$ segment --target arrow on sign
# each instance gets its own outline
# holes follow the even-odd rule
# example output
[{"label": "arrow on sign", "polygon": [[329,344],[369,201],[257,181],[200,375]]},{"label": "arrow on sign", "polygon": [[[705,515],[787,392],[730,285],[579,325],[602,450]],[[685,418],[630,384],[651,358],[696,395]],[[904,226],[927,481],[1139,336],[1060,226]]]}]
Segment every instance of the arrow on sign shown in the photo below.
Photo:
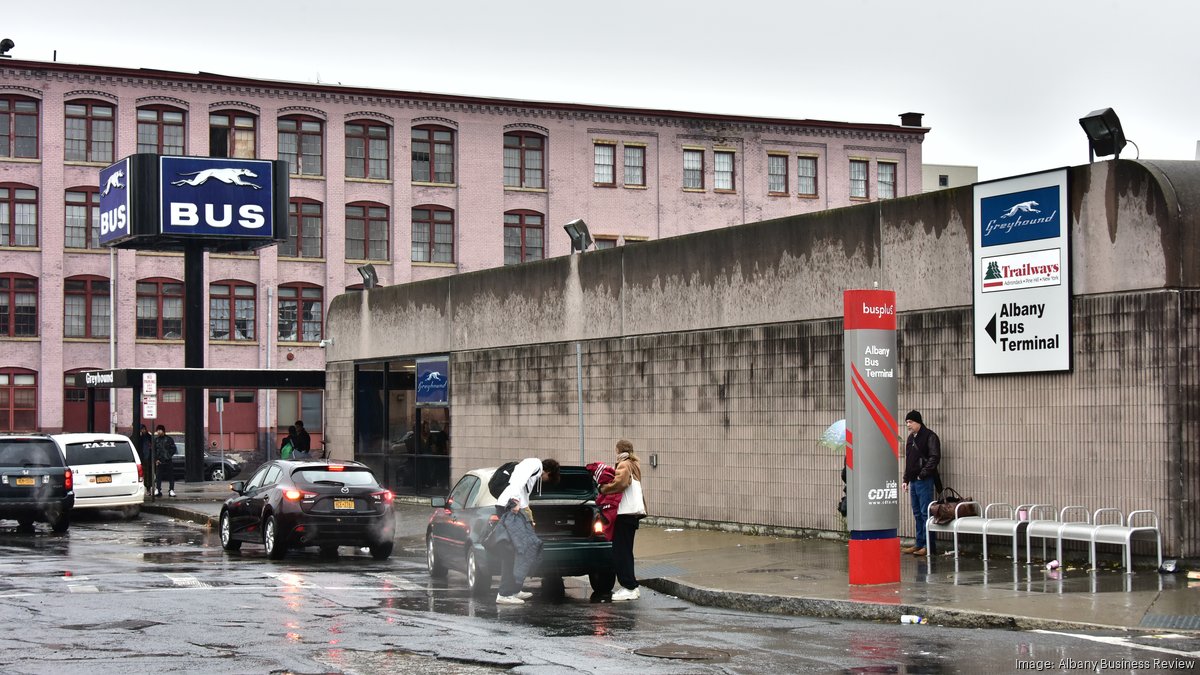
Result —
[{"label": "arrow on sign", "polygon": [[995,313],[984,329],[995,344],[996,341],[996,324],[997,316]]}]

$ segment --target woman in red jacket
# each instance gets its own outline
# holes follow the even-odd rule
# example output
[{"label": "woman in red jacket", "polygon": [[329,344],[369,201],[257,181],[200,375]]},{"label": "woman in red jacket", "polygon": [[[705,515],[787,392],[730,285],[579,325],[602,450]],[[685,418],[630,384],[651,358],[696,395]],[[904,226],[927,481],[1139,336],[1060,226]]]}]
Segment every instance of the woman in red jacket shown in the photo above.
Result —
[{"label": "woman in red jacket", "polygon": [[634,600],[640,597],[640,589],[635,575],[633,549],[635,536],[640,520],[646,513],[644,498],[642,494],[640,464],[630,441],[622,439],[616,443],[617,459],[615,476],[613,481],[599,487],[602,494],[621,494],[621,499],[617,512],[612,541],[614,563],[617,579],[621,587],[612,594],[613,602]]}]

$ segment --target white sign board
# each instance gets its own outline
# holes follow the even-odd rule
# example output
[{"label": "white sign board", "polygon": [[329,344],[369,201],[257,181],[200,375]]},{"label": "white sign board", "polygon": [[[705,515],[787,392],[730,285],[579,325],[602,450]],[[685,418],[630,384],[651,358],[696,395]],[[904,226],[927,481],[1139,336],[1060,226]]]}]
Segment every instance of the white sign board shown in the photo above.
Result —
[{"label": "white sign board", "polygon": [[974,352],[975,374],[1067,371],[1071,368],[1069,212],[1067,202],[1067,171],[1064,169],[974,185]]},{"label": "white sign board", "polygon": [[142,401],[142,419],[155,419],[157,416],[157,401],[155,396],[143,396]]},{"label": "white sign board", "polygon": [[142,393],[143,397],[147,396],[152,397],[156,396],[157,392],[157,378],[156,373],[143,373],[142,378]]}]

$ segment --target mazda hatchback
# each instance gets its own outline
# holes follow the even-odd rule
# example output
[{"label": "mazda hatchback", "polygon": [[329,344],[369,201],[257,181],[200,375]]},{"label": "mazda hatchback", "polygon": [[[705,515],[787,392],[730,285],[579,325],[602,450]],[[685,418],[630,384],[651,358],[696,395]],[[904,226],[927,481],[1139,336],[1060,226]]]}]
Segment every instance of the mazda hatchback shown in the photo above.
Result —
[{"label": "mazda hatchback", "polygon": [[380,560],[387,559],[393,551],[394,526],[393,493],[382,487],[370,469],[358,462],[276,460],[262,465],[249,480],[231,483],[230,487],[237,495],[228,499],[223,506],[219,518],[219,528],[223,549],[236,552],[243,543],[262,544],[270,559],[281,559],[289,548],[319,547],[324,554],[335,554],[339,546],[368,547],[373,558]]},{"label": "mazda hatchback", "polygon": [[68,433],[51,436],[64,454],[67,465],[71,467],[74,477],[75,500],[74,508],[109,509],[120,510],[127,519],[138,517],[145,495],[143,467],[138,453],[127,436],[105,433]]}]

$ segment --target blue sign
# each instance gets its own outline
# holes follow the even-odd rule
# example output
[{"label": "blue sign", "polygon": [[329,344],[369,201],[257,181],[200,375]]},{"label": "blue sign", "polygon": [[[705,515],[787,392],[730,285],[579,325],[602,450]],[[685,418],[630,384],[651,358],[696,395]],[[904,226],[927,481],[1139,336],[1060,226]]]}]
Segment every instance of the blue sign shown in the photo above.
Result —
[{"label": "blue sign", "polygon": [[1061,232],[1060,199],[1059,186],[1055,185],[1025,191],[981,198],[980,211],[981,245],[985,247],[1059,237]]},{"label": "blue sign", "polygon": [[273,162],[262,160],[186,157],[161,157],[160,171],[161,215],[160,233],[164,234],[218,237],[238,237],[271,238],[273,231]]},{"label": "blue sign", "polygon": [[105,168],[100,171],[100,223],[99,244],[104,245],[127,237],[131,234],[130,227],[131,220],[130,193],[130,180],[129,159],[125,158]]},{"label": "blue sign", "polygon": [[449,388],[448,371],[449,357],[445,356],[416,359],[416,406],[447,407],[449,403],[448,392]]}]

